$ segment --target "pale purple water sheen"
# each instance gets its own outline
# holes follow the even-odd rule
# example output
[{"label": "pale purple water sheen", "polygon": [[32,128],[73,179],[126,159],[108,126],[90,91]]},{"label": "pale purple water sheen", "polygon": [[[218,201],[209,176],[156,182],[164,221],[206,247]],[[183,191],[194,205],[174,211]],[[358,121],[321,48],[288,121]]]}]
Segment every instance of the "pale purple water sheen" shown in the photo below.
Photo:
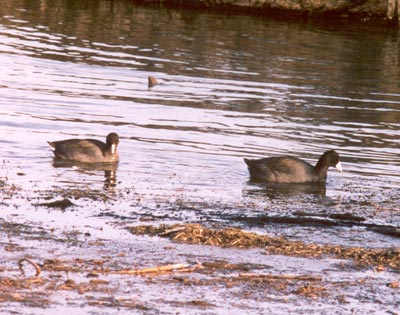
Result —
[{"label": "pale purple water sheen", "polygon": [[[117,132],[121,138],[119,152],[121,161],[116,172],[116,185],[111,189],[125,196],[101,208],[80,208],[80,220],[101,216],[101,222],[130,220],[135,222],[145,216],[167,222],[214,222],[278,233],[309,241],[390,246],[399,244],[397,239],[368,232],[348,229],[328,229],[249,224],[246,220],[271,215],[285,215],[301,211],[320,214],[348,213],[365,218],[368,222],[398,227],[400,216],[400,101],[397,39],[376,30],[336,29],[315,25],[299,24],[238,15],[232,16],[139,7],[124,1],[73,2],[69,7],[59,1],[3,1],[0,10],[0,115],[2,158],[1,177],[18,186],[30,191],[60,188],[103,189],[105,179],[103,171],[52,167],[52,155],[46,140],[93,137],[104,141],[109,132]],[[314,164],[322,153],[329,149],[336,149],[342,157],[343,174],[330,169],[325,192],[290,188],[278,189],[248,184],[248,171],[242,159],[287,154],[301,157]],[[148,75],[155,76],[160,83],[151,89],[146,88]],[[25,210],[21,217],[38,217]]]}]

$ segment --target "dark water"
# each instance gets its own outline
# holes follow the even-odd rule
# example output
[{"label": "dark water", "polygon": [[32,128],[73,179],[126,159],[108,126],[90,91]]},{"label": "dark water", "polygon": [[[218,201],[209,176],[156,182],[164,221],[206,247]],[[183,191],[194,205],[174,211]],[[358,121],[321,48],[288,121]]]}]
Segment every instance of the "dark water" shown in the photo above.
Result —
[{"label": "dark water", "polygon": [[[381,246],[399,245],[398,239],[368,231],[364,226],[322,227],[270,224],[266,217],[304,212],[322,217],[347,213],[366,219],[366,223],[399,227],[400,214],[400,88],[399,43],[395,36],[372,29],[345,28],[279,21],[242,15],[232,16],[140,7],[123,1],[38,1],[3,0],[0,9],[0,116],[2,157],[1,176],[33,195],[52,188],[104,189],[115,196],[114,202],[97,205],[85,205],[75,210],[75,215],[44,212],[22,203],[19,209],[3,211],[5,215],[69,226],[100,218],[96,224],[111,222],[136,222],[144,218],[166,222],[175,221],[186,222],[199,221],[216,222],[313,241]],[[336,149],[342,157],[343,174],[330,170],[325,188],[305,187],[266,187],[248,184],[248,173],[242,158],[287,154],[300,156],[313,164],[326,149]],[[102,139],[112,130],[121,136],[119,152],[121,161],[116,172],[116,184],[107,183],[102,170],[52,167],[52,155],[45,141],[76,137],[91,137]],[[146,83],[149,75],[156,77],[161,83],[149,90]]]}]

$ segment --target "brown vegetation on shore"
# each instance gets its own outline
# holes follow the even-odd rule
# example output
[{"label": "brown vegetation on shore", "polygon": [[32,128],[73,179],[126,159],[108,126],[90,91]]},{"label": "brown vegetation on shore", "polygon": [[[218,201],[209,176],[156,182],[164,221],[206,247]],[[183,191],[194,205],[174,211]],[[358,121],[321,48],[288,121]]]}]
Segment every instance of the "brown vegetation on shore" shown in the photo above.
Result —
[{"label": "brown vegetation on shore", "polygon": [[197,224],[186,224],[170,226],[166,225],[161,225],[157,227],[148,225],[128,228],[131,233],[139,235],[149,235],[162,237],[166,237],[176,242],[192,244],[196,244],[226,247],[249,248],[265,248],[267,254],[272,254],[285,255],[317,258],[327,256],[344,259],[352,259],[357,267],[371,267],[380,269],[385,268],[391,268],[396,270],[400,270],[400,248],[378,249],[372,249],[356,247],[350,247],[334,245],[325,245],[307,244],[301,241],[289,241],[282,237],[272,237],[265,235],[260,235],[233,228],[223,229],[210,229]]}]

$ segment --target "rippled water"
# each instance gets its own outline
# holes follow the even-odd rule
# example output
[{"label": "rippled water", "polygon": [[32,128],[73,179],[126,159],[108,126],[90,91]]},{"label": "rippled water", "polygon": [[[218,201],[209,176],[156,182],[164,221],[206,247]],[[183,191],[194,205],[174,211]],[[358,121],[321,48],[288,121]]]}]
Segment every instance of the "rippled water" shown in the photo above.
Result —
[{"label": "rippled water", "polygon": [[[127,196],[99,209],[80,208],[80,217],[104,217],[108,220],[139,220],[145,217],[165,221],[206,221],[270,231],[308,240],[338,242],[398,245],[397,239],[372,233],[360,228],[327,229],[269,224],[266,216],[303,212],[322,215],[350,213],[367,219],[368,223],[399,226],[400,178],[400,132],[399,47],[397,38],[375,30],[340,29],[237,15],[233,16],[139,7],[123,1],[93,1],[83,2],[3,0],[0,9],[0,120],[3,163],[0,176],[30,191],[73,187],[97,189],[110,189],[101,170],[52,167],[52,155],[45,141],[76,137],[93,137],[102,140],[112,130],[121,136],[119,149],[121,161],[116,172],[117,182],[111,189]],[[280,188],[248,184],[248,171],[242,158],[287,154],[302,157],[313,164],[326,149],[336,149],[341,156],[344,173],[340,174],[331,168],[325,190],[301,186]],[[161,82],[151,89],[146,88],[149,74]]]}]

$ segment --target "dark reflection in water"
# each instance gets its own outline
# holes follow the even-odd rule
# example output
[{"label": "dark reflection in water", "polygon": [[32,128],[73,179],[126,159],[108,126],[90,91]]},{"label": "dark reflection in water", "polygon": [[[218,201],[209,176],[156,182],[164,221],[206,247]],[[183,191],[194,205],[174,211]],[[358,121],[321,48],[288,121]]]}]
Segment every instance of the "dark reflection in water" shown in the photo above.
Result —
[{"label": "dark reflection in water", "polygon": [[92,175],[93,171],[97,172],[98,171],[103,171],[105,179],[103,188],[106,190],[114,189],[117,185],[117,181],[116,172],[118,168],[118,163],[109,164],[99,163],[90,163],[92,164],[84,163],[80,163],[68,161],[60,161],[54,159],[52,165],[56,168],[71,168],[76,169],[79,173],[84,174],[88,176]]},{"label": "dark reflection in water", "polygon": [[326,187],[324,183],[315,183],[311,184],[307,183],[287,184],[262,184],[248,183],[255,187],[257,187],[260,189],[249,189],[244,191],[244,195],[251,195],[259,197],[257,198],[264,197],[272,200],[275,199],[279,199],[287,197],[291,197],[299,195],[311,195],[326,196]]}]

